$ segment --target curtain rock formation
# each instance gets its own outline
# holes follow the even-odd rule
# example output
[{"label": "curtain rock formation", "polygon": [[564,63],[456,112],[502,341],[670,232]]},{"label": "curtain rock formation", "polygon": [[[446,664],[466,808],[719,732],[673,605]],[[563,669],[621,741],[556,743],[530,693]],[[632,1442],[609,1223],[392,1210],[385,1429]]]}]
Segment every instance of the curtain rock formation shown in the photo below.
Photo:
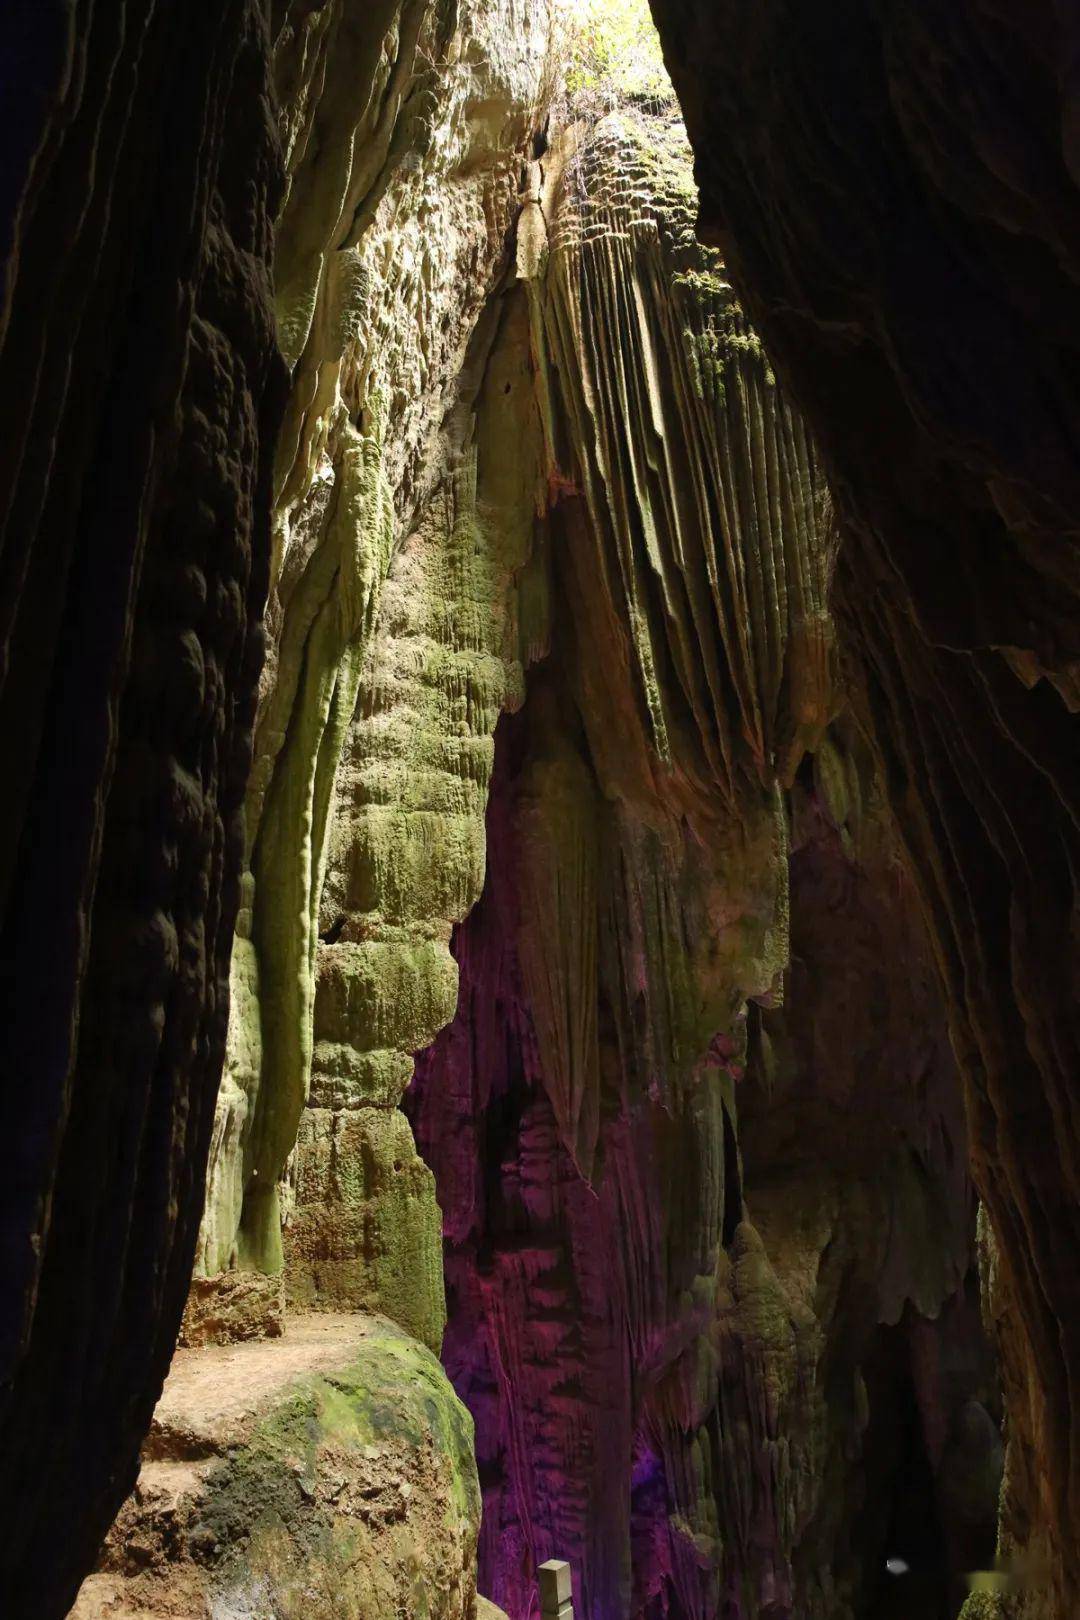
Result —
[{"label": "curtain rock formation", "polygon": [[[979,1319],[965,1131],[926,935],[895,859],[886,807],[835,684],[827,597],[833,554],[831,514],[812,445],[780,393],[714,252],[696,243],[688,148],[674,111],[626,108],[572,125],[535,164],[536,215],[522,214],[518,264],[530,296],[552,505],[542,551],[548,631],[528,675],[525,708],[500,730],[484,898],[455,936],[462,990],[454,1023],[420,1059],[408,1105],[444,1211],[450,1320],[443,1356],[476,1419],[485,1504],[480,1583],[515,1616],[533,1613],[536,1563],[553,1554],[571,1559],[586,1614],[821,1618],[883,1612],[894,1597],[934,1613],[976,1545],[985,1559],[995,1507],[993,1377]],[[945,1458],[968,1409],[990,1451],[973,1511],[951,1511]],[[902,1544],[912,1577],[891,1593],[884,1563]],[[905,1493],[923,1490],[927,1523],[910,1523]]]},{"label": "curtain rock formation", "polygon": [[843,530],[835,597],[842,638],[931,932],[965,1090],[975,1178],[989,1215],[997,1256],[996,1308],[1010,1397],[1001,1547],[1023,1567],[1025,1595],[999,1600],[1034,1616],[1071,1616],[1080,1606],[1080,1283],[1075,1262],[1080,1186],[1076,1152],[1077,1000],[1076,668],[1078,621],[1077,288],[1080,277],[1076,75],[1080,30],[1074,7],[1044,0],[1020,7],[965,0],[945,8],[891,3],[819,5],[651,0],[695,150],[703,233],[723,243],[755,323],[820,443]]}]

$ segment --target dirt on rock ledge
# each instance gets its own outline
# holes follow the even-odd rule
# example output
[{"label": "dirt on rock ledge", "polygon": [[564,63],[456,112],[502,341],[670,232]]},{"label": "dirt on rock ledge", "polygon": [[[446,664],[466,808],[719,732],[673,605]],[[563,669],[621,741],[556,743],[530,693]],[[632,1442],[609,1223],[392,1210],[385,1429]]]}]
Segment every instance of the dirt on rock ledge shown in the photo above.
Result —
[{"label": "dirt on rock ledge", "polygon": [[465,1620],[475,1612],[475,1550],[481,1509],[472,1450],[472,1424],[433,1354],[382,1317],[324,1315],[292,1318],[282,1339],[178,1351],[147,1441],[139,1481],[111,1531],[97,1571],[83,1586],[70,1620],[388,1620],[405,1612],[422,1620]]}]

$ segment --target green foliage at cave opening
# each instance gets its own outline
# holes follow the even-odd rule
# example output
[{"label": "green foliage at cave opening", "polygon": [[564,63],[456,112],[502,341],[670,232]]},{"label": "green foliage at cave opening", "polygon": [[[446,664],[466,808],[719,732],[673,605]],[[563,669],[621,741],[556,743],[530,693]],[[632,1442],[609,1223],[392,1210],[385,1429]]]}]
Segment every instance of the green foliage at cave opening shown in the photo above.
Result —
[{"label": "green foliage at cave opening", "polygon": [[562,82],[571,99],[585,96],[614,104],[620,100],[665,106],[674,103],[674,95],[647,0],[556,0],[556,18],[563,42]]}]

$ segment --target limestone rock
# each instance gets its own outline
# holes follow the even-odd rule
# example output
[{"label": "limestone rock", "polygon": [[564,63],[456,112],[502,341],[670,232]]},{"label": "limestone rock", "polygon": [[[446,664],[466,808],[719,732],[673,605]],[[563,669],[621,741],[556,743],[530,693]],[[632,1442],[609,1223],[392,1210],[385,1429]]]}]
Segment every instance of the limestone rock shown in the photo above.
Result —
[{"label": "limestone rock", "polygon": [[444,1303],[433,1247],[437,1218],[430,1181],[404,1145],[386,1161],[411,1164],[410,1200],[382,1199],[393,1183],[377,1176],[355,1197],[356,1175],[337,1150],[409,1128],[373,1118],[370,1108],[395,1109],[411,1071],[411,1058],[453,1014],[457,974],[447,948],[451,926],[472,905],[483,880],[483,813],[496,717],[521,688],[510,587],[531,546],[536,476],[526,435],[508,444],[481,511],[477,509],[477,464],[495,460],[479,397],[497,370],[521,422],[532,402],[520,311],[506,345],[502,281],[517,198],[517,170],[541,113],[550,21],[547,7],[489,0],[454,10],[422,0],[371,7],[338,0],[285,20],[274,44],[289,181],[276,239],[279,335],[293,374],[278,459],[268,645],[247,810],[249,870],[234,967],[229,1049],[209,1167],[209,1194],[196,1267],[202,1278],[288,1267],[294,1298],[335,1308],[351,1302],[389,1312],[437,1345]]},{"label": "limestone rock", "polygon": [[291,1316],[286,1337],[273,1342],[179,1351],[154,1418],[137,1487],[111,1531],[98,1572],[84,1584],[71,1620],[147,1620],[182,1615],[185,1620],[222,1620],[241,1614],[268,1620],[397,1620],[403,1613],[424,1620],[472,1620],[479,1499],[472,1450],[472,1426],[433,1355],[383,1318]]},{"label": "limestone rock", "polygon": [[283,1278],[236,1270],[208,1279],[196,1277],[192,1280],[178,1342],[183,1348],[192,1348],[209,1344],[226,1344],[254,1339],[279,1337],[283,1333],[285,1300]]},{"label": "limestone rock", "polygon": [[1075,308],[1080,269],[1075,7],[1039,0],[1018,8],[968,0],[942,7],[797,5],[784,0],[652,0],[697,161],[703,234],[724,244],[733,277],[779,373],[813,429],[829,474],[843,536],[834,595],[841,637],[940,964],[972,1129],[972,1169],[999,1243],[1002,1286],[1011,1296],[1003,1338],[1012,1458],[1002,1505],[1002,1536],[1040,1555],[1044,1533],[1050,1542],[1048,1605],[1062,1620],[1080,1611],[1080,1412],[1076,1396],[1080,1346],[1080,1174],[1075,1127],[1080,1059],[1078,893],[1080,834],[1074,810],[1080,606]]},{"label": "limestone rock", "polygon": [[[538,1557],[570,1556],[588,1614],[826,1620],[885,1610],[882,1552],[909,1539],[953,1573],[980,1557],[1002,1460],[1001,1553],[1034,1590],[973,1593],[968,1614],[1059,1620],[1080,1606],[1077,1518],[1076,1021],[1076,594],[1074,44],[1061,5],[960,0],[931,22],[896,4],[794,7],[789,0],[657,0],[695,154],[668,95],[552,100],[551,12],[544,0],[227,0],[211,8],[134,0],[122,7],[28,7],[6,107],[0,379],[7,456],[0,494],[0,701],[7,789],[0,866],[11,1159],[0,1187],[0,1610],[50,1620],[62,1612],[131,1476],[197,1254],[180,1355],[130,1498],[79,1615],[472,1620],[477,1534],[483,1583],[514,1615],[530,1612]],[[975,1304],[973,1171],[997,1237],[982,1242],[986,1310],[999,1342],[1010,1426],[1001,1459],[995,1382]],[[449,1310],[445,1360],[476,1418],[487,1511],[481,1533],[469,1424],[434,1360]]]},{"label": "limestone rock", "polygon": [[7,1528],[0,1551],[0,1612],[58,1620],[134,1476],[137,1455],[175,1340],[188,1284],[225,1038],[229,967],[243,853],[242,807],[263,643],[260,622],[269,571],[271,458],[284,395],[270,304],[271,227],[281,194],[265,10],[259,0],[229,0],[202,9],[174,0],[86,8],[50,3],[6,9],[2,47],[8,84],[0,109],[5,174],[0,197],[0,438],[0,727],[3,783],[0,900],[4,993],[0,1058],[12,1150],[0,1193],[0,1506]]},{"label": "limestone rock", "polygon": [[305,1109],[292,1167],[293,1186],[286,1235],[288,1266],[286,1283],[290,1306],[335,1309],[378,1308],[437,1353],[441,1345],[445,1316],[439,1219],[432,1174],[417,1153],[407,1119],[397,1108],[362,1108],[334,1112],[316,1108]]},{"label": "limestone rock", "polygon": [[476,1620],[507,1620],[504,1612],[488,1599],[477,1595]]},{"label": "limestone rock", "polygon": [[[587,1613],[780,1616],[840,1620],[872,1610],[906,1468],[932,1476],[955,1414],[993,1389],[973,1279],[974,1205],[966,1171],[965,1126],[929,949],[911,888],[897,882],[895,843],[869,753],[843,707],[826,602],[835,542],[817,451],[776,381],[715,252],[696,243],[690,156],[671,105],[583,114],[539,161],[538,204],[517,263],[529,298],[548,482],[541,655],[526,671],[525,703],[497,733],[484,896],[453,938],[462,983],[456,1019],[418,1059],[407,1107],[436,1178],[446,1237],[448,1369],[475,1415],[485,1500],[480,1583],[514,1614],[535,1603],[536,1562],[552,1555],[571,1560]],[[902,1456],[908,1422],[928,1455]]]}]

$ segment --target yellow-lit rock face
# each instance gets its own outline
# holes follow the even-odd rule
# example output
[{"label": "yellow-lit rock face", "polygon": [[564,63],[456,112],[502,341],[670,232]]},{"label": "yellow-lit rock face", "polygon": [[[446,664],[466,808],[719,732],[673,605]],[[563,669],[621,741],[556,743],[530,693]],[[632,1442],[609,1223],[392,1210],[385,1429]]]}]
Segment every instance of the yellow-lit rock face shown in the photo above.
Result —
[{"label": "yellow-lit rock face", "polygon": [[[449,931],[478,895],[483,876],[483,817],[496,717],[522,686],[508,588],[531,546],[537,475],[528,431],[499,441],[476,398],[484,378],[499,372],[500,408],[525,428],[532,405],[522,314],[508,315],[496,290],[516,202],[518,166],[538,113],[548,36],[547,9],[494,0],[468,7],[452,26],[443,8],[427,4],[364,6],[339,0],[285,25],[273,46],[290,183],[277,229],[278,333],[293,375],[277,466],[274,567],[267,618],[268,647],[247,811],[248,872],[233,965],[229,1054],[218,1107],[197,1273],[208,1279],[235,1267],[281,1271],[283,1212],[289,1225],[290,1288],[311,1303],[371,1305],[381,1305],[437,1346],[443,1314],[436,1205],[415,1153],[398,1149],[415,1168],[405,1219],[401,1199],[325,1162],[332,1146],[408,1136],[404,1120],[371,1119],[371,1109],[394,1110],[411,1071],[411,1058],[452,1015],[457,994]],[[312,1187],[345,1198],[348,1235],[315,1218],[306,1202]],[[484,511],[477,504],[478,461],[492,480]],[[283,1209],[279,1184],[300,1133]],[[299,1128],[309,1094],[317,1112]]]},{"label": "yellow-lit rock face", "polygon": [[408,1122],[396,1107],[365,1106],[335,1111],[309,1106],[303,1114],[294,1158],[292,1195],[286,1232],[286,1287],[290,1306],[361,1310],[371,1301],[436,1353],[441,1345],[444,1323],[441,1219],[435,1199],[434,1178],[417,1153]]},{"label": "yellow-lit rock face", "polygon": [[741,778],[786,782],[805,749],[814,747],[835,707],[827,592],[833,542],[825,486],[803,426],[776,388],[772,373],[724,275],[721,257],[694,239],[696,194],[682,125],[673,107],[651,116],[627,107],[603,118],[587,135],[573,129],[550,165],[543,216],[551,221],[541,275],[532,279],[545,354],[553,451],[566,479],[576,482],[588,516],[593,545],[574,548],[580,586],[572,604],[580,626],[597,636],[605,625],[625,645],[634,707],[619,706],[623,659],[587,668],[586,721],[605,781],[628,792],[634,761],[652,756],[652,770],[713,797],[737,798]]}]

